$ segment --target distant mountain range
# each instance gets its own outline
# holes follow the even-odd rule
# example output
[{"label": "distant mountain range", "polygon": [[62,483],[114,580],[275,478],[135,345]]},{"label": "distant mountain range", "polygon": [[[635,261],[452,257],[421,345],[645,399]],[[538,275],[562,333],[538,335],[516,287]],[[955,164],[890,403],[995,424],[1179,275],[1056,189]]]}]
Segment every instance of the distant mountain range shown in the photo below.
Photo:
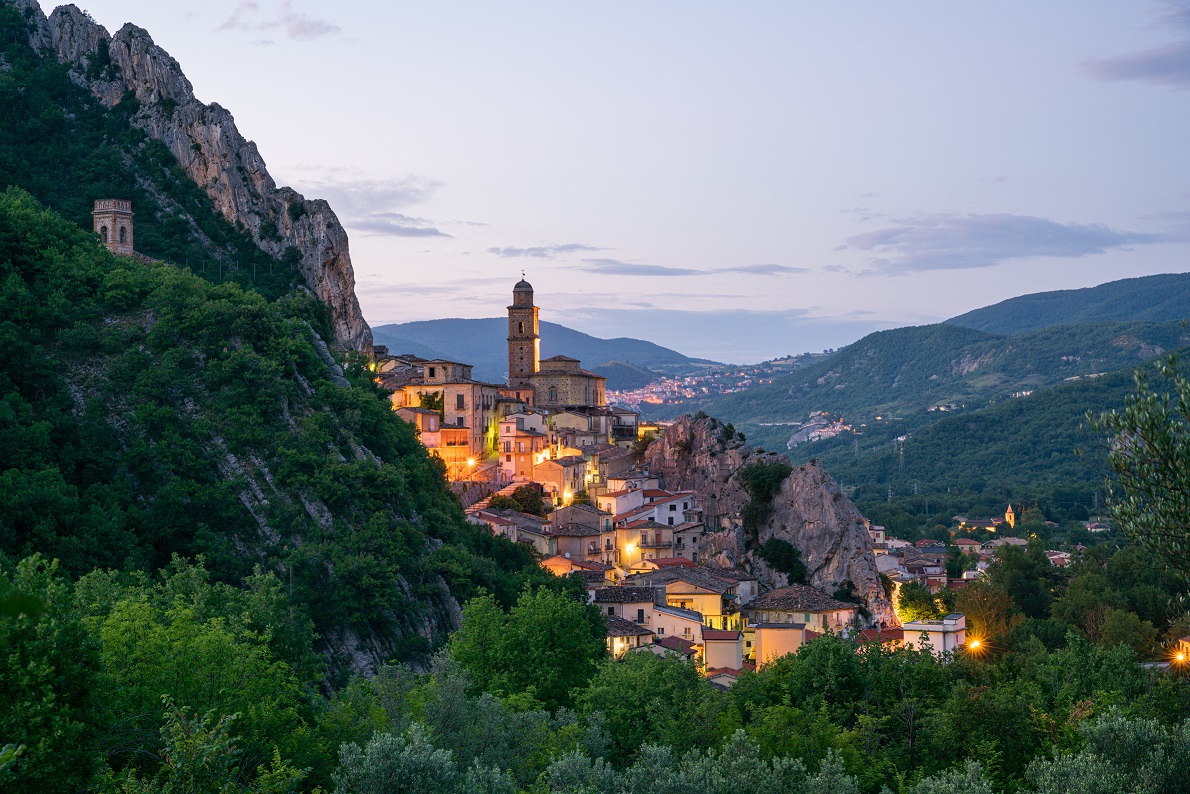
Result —
[{"label": "distant mountain range", "polygon": [[[628,338],[602,339],[551,322],[541,322],[540,329],[542,358],[563,354],[580,359],[584,367],[607,377],[609,389],[632,389],[646,385],[661,376],[683,374],[718,363],[689,357],[675,351],[643,340]],[[385,325],[373,329],[374,343],[387,346],[391,353],[410,353],[426,358],[440,358],[473,364],[475,378],[495,382],[505,382],[507,374],[507,320],[503,318],[445,319]]]},{"label": "distant mountain range", "polygon": [[870,422],[877,416],[927,414],[932,406],[979,408],[1015,394],[1046,388],[1068,379],[1138,366],[1163,352],[1190,344],[1190,331],[1179,322],[1156,323],[1107,323],[1054,327],[1011,336],[998,336],[946,323],[876,332],[826,358],[765,385],[682,407],[681,412],[700,409],[743,428],[765,446],[784,447],[780,427],[762,427],[769,423],[805,420],[811,411],[828,411],[854,422]]},{"label": "distant mountain range", "polygon": [[1013,298],[951,318],[946,323],[998,334],[1012,334],[1054,326],[1089,323],[1147,321],[1154,322],[1190,319],[1190,273],[1156,275],[1115,281],[1089,288],[1038,293]]}]

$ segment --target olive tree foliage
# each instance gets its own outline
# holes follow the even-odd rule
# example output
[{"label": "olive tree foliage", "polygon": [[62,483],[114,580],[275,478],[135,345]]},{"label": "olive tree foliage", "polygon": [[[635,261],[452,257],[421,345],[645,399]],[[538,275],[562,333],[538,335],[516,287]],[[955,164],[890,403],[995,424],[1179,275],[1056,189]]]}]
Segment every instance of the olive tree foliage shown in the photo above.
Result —
[{"label": "olive tree foliage", "polygon": [[1082,724],[1081,731],[1086,743],[1084,749],[1078,754],[1035,759],[1028,768],[1027,777],[1039,794],[1174,794],[1185,790],[1185,775],[1190,766],[1190,719],[1170,727],[1152,719],[1128,719],[1113,709],[1097,720],[1088,720]]},{"label": "olive tree foliage", "polygon": [[362,747],[355,743],[345,744],[340,751],[340,767],[334,776],[336,794],[515,794],[515,784],[507,772],[473,763],[470,768],[460,769],[450,750],[434,748],[421,724],[416,724],[403,735],[377,734]]},{"label": "olive tree foliage", "polygon": [[969,760],[960,768],[949,769],[924,779],[908,789],[908,794],[994,794],[994,790],[990,781],[984,776],[981,765],[976,761]]},{"label": "olive tree foliage", "polygon": [[1190,578],[1190,525],[1185,518],[1190,515],[1190,381],[1178,371],[1172,355],[1168,361],[1158,365],[1159,374],[1172,386],[1172,393],[1153,391],[1143,371],[1136,374],[1137,393],[1128,396],[1123,410],[1107,412],[1092,418],[1093,424],[1109,435],[1108,461],[1115,479],[1111,486],[1108,504],[1111,517],[1127,537],[1154,555],[1182,578]]},{"label": "olive tree foliage", "polygon": [[781,757],[764,760],[758,745],[739,729],[719,750],[692,750],[680,756],[667,746],[646,745],[641,748],[633,764],[620,773],[602,759],[592,759],[579,749],[557,759],[546,772],[547,789],[554,794],[685,794],[690,791],[705,794],[738,794],[741,790],[754,794],[859,794],[857,779],[846,774],[841,759],[829,753],[816,773],[809,775],[800,759]]}]

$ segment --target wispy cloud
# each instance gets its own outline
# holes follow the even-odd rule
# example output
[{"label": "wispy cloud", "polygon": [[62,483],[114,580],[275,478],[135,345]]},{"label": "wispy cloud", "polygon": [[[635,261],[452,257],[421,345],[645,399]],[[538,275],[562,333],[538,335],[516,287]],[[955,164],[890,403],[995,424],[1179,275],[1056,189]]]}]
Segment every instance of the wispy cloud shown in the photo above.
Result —
[{"label": "wispy cloud", "polygon": [[768,264],[753,264],[716,269],[708,272],[719,273],[737,273],[769,276],[798,274],[809,272],[807,268],[799,267],[793,267],[770,263]]},{"label": "wispy cloud", "polygon": [[523,248],[514,246],[502,247],[492,247],[487,249],[488,253],[507,258],[531,257],[536,258],[555,258],[561,255],[578,252],[589,252],[607,250],[603,248],[576,243],[566,243],[568,244],[528,247]]},{"label": "wispy cloud", "polygon": [[607,275],[626,276],[697,276],[732,273],[767,276],[790,275],[808,272],[808,268],[794,267],[769,263],[744,265],[707,269],[699,269],[661,265],[633,263],[615,259],[599,258],[597,259],[584,259],[581,265],[575,265],[576,269]]},{"label": "wispy cloud", "polygon": [[249,0],[244,0],[234,10],[229,18],[216,28],[217,31],[279,31],[287,38],[293,40],[312,40],[340,32],[340,28],[334,24],[294,10],[292,0],[283,0],[279,6],[262,11],[262,4]]},{"label": "wispy cloud", "polygon": [[1133,245],[1159,242],[1165,239],[1162,235],[1116,230],[1101,224],[1065,224],[1038,217],[1008,214],[968,215],[933,214],[895,220],[892,226],[849,237],[841,247],[870,252],[877,256],[869,262],[872,272],[891,274],[922,271],[989,267],[1010,260],[1041,256],[1075,258]]},{"label": "wispy cloud", "polygon": [[605,275],[626,276],[685,276],[704,275],[705,271],[688,268],[682,268],[659,265],[631,263],[615,259],[598,258],[596,259],[585,259],[582,264],[575,266],[579,270]]},{"label": "wispy cloud", "polygon": [[372,213],[351,221],[352,228],[366,232],[379,235],[403,237],[448,237],[452,236],[434,227],[424,219],[409,216],[394,212]]},{"label": "wispy cloud", "polygon": [[304,191],[326,198],[341,217],[349,230],[375,235],[399,237],[451,237],[447,233],[440,230],[433,221],[405,214],[401,210],[428,200],[440,186],[440,182],[416,175],[385,179],[362,179],[323,173],[319,178],[301,180],[301,186]]},{"label": "wispy cloud", "polygon": [[1141,51],[1087,61],[1083,65],[1084,70],[1095,79],[1106,81],[1137,81],[1190,89],[1190,0],[1166,0],[1155,27],[1174,32],[1174,40],[1165,44]]}]

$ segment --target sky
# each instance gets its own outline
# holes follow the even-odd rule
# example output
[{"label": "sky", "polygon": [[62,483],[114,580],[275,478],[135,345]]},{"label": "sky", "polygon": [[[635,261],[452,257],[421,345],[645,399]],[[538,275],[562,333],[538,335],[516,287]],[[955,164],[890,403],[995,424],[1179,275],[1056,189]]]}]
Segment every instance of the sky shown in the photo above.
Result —
[{"label": "sky", "polygon": [[1190,0],[999,2],[600,2],[389,2],[85,0],[78,4],[112,32],[131,20],[178,60],[200,99],[229,108],[244,136],[256,142],[276,182],[330,201],[348,231],[360,303],[371,325],[450,317],[502,317],[522,270],[534,287],[542,318],[603,337],[641,337],[695,356],[739,363],[845,345],[876,329],[933,322],[1020,294],[1088,286],[1125,277],[1190,269]]}]

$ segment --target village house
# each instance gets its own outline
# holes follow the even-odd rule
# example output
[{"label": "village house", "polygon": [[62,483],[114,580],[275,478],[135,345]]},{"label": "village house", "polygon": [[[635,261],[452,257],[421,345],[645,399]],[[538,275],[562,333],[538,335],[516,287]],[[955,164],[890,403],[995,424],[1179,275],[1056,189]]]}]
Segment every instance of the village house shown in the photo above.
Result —
[{"label": "village house", "polygon": [[708,627],[726,629],[739,629],[739,582],[733,579],[722,578],[705,568],[688,569],[672,567],[630,577],[632,583],[660,585],[665,587],[665,600],[668,605],[692,611],[702,616],[702,622]]},{"label": "village house", "polygon": [[643,647],[650,644],[654,635],[651,631],[639,624],[616,616],[606,616],[606,629],[607,645],[609,653],[613,658],[619,659],[624,657],[630,650]]},{"label": "village house", "polygon": [[736,630],[717,630],[703,627],[702,632],[703,654],[703,664],[708,670],[720,668],[726,668],[739,671],[744,665],[742,633]]},{"label": "village house", "polygon": [[816,632],[808,630],[804,624],[796,623],[759,623],[750,627],[753,638],[752,656],[758,669],[771,663],[780,657],[797,652],[807,641],[820,635]]},{"label": "village house", "polygon": [[859,605],[836,600],[817,588],[801,585],[791,585],[759,595],[744,610],[749,619],[759,624],[802,624],[808,629],[819,632],[831,631],[838,633],[848,633],[858,616]]},{"label": "village house", "polygon": [[544,415],[535,412],[521,411],[507,416],[499,421],[498,442],[498,452],[501,468],[507,481],[524,482],[535,480],[535,464],[543,458],[550,442]]},{"label": "village house", "polygon": [[586,458],[576,455],[562,457],[555,459],[545,459],[536,465],[534,478],[559,505],[568,505],[575,495],[585,490],[588,465]]},{"label": "village house", "polygon": [[701,632],[704,625],[702,614],[696,611],[666,604],[654,606],[653,610],[652,629],[658,637],[675,636],[691,642],[699,642],[701,638]]},{"label": "village house", "polygon": [[903,626],[903,640],[905,647],[917,650],[929,650],[937,656],[953,652],[966,645],[965,616],[961,614],[949,614],[938,620],[923,620],[906,622]]},{"label": "village house", "polygon": [[654,642],[646,649],[661,657],[674,656],[688,662],[699,660],[699,646],[693,642],[674,635],[668,636],[656,636]]},{"label": "village house", "polygon": [[608,616],[617,616],[644,626],[648,626],[653,623],[653,614],[656,606],[663,602],[657,588],[646,586],[613,586],[596,589],[594,596],[594,602],[601,612]]},{"label": "village house", "polygon": [[660,478],[638,467],[608,477],[606,485],[608,491],[635,490],[655,489],[660,487]]}]

